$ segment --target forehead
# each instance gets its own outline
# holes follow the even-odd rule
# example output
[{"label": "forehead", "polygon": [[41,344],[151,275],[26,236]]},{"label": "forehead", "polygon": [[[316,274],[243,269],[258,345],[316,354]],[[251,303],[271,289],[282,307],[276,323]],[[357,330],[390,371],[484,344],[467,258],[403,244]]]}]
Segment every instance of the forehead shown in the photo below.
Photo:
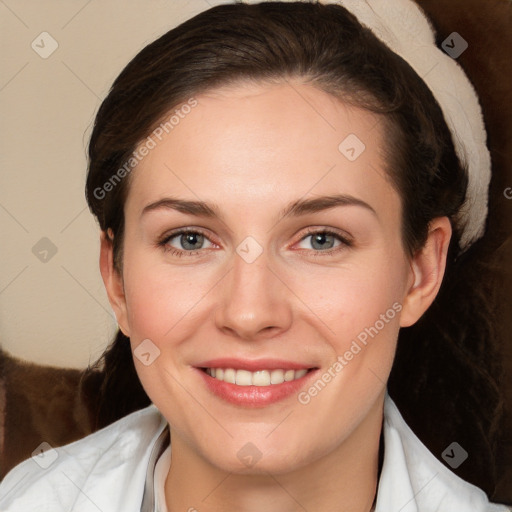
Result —
[{"label": "forehead", "polygon": [[133,171],[127,205],[140,211],[147,202],[156,200],[165,194],[242,205],[256,204],[260,201],[275,204],[307,194],[322,194],[337,191],[376,200],[390,199],[390,184],[384,169],[382,150],[385,143],[381,122],[375,114],[345,104],[336,98],[312,86],[296,82],[274,83],[241,83],[215,89],[194,97],[195,107],[189,108],[176,107],[163,119],[168,120],[174,115],[173,124],[151,136],[155,145]]}]

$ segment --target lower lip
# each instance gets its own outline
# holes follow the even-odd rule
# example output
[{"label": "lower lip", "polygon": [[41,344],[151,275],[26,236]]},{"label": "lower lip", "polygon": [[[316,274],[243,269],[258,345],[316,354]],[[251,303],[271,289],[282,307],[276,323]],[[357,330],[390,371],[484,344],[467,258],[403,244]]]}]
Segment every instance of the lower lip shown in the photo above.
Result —
[{"label": "lower lip", "polygon": [[219,380],[210,376],[203,370],[197,368],[205,383],[211,392],[222,399],[228,402],[239,406],[252,407],[263,407],[283,400],[297,393],[316,372],[316,369],[311,370],[304,376],[295,380],[267,386],[241,386]]}]

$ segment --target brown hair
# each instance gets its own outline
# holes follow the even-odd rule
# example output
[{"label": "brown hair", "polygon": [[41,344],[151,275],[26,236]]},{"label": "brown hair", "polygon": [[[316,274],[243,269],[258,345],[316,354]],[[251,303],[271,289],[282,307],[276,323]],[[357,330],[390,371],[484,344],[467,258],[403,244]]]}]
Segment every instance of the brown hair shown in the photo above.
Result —
[{"label": "brown hair", "polygon": [[[129,177],[123,178],[105,194],[98,193],[130,158],[137,146],[171,110],[191,97],[218,86],[244,81],[277,82],[297,78],[349,103],[376,113],[388,127],[387,174],[402,199],[402,236],[405,249],[411,255],[424,244],[432,218],[449,216],[454,231],[449,250],[445,281],[436,302],[415,326],[400,330],[398,348],[389,383],[390,392],[410,426],[438,457],[446,446],[455,439],[472,454],[472,465],[460,466],[460,475],[491,492],[493,484],[493,445],[500,403],[488,290],[478,285],[485,279],[482,269],[472,259],[472,248],[459,258],[459,229],[453,218],[464,202],[467,184],[466,170],[456,156],[452,139],[438,104],[423,81],[406,62],[391,51],[341,5],[312,2],[267,2],[248,5],[239,3],[212,7],[173,29],[143,49],[119,74],[97,114],[89,146],[89,165],[86,188],[87,201],[102,230],[112,229],[116,269],[121,272],[124,223],[123,207],[129,188]],[[97,411],[96,429],[150,403],[136,375],[128,339],[120,331],[99,362],[85,373],[85,379],[99,370],[103,371]],[[479,275],[469,291],[460,278],[460,269],[468,265]]]}]

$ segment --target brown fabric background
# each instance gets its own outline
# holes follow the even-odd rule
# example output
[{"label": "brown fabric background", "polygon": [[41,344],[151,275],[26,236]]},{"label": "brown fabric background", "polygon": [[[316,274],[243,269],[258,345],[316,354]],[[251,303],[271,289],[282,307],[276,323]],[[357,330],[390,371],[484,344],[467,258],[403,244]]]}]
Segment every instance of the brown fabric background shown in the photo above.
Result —
[{"label": "brown fabric background", "polygon": [[438,45],[453,32],[458,32],[468,43],[468,48],[458,59],[474,86],[480,99],[484,116],[492,162],[492,177],[489,196],[489,216],[493,221],[487,227],[485,251],[489,258],[493,258],[498,266],[503,286],[497,292],[502,309],[500,317],[503,321],[499,326],[502,343],[503,362],[506,378],[503,384],[505,399],[505,418],[502,441],[498,450],[498,475],[499,481],[494,497],[495,501],[512,503],[512,377],[512,267],[512,200],[504,198],[504,190],[512,185],[512,66],[511,62],[512,36],[512,3],[507,0],[416,0],[428,15],[437,31]]}]

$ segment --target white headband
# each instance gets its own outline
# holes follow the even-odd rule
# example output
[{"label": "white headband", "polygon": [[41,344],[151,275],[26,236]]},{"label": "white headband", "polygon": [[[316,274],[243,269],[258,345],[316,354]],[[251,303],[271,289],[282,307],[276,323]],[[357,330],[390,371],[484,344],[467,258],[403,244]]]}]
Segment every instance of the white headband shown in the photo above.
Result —
[{"label": "white headband", "polygon": [[[457,220],[462,229],[460,244],[462,252],[484,234],[487,214],[488,190],[491,174],[491,159],[486,143],[486,133],[479,101],[475,91],[464,72],[455,60],[435,46],[435,31],[418,5],[411,0],[334,0],[353,14],[383,42],[410,65],[428,86],[441,108],[451,133],[458,157],[467,167],[469,180],[466,201],[457,216]],[[456,49],[455,45],[465,44],[458,34],[448,36],[446,47]]]},{"label": "white headband", "polygon": [[[410,65],[423,80],[430,89],[442,110],[453,140],[456,152],[461,162],[467,166],[469,180],[466,201],[456,217],[457,224],[461,229],[460,247],[462,252],[484,234],[487,214],[488,190],[491,174],[491,163],[490,156],[486,143],[486,134],[481,110],[476,93],[464,72],[455,60],[436,47],[434,29],[419,6],[413,0],[326,0],[330,3],[340,4],[356,16],[360,23],[366,26],[383,42]],[[465,42],[457,36],[450,35],[447,42],[447,49]],[[262,0],[243,0],[247,3],[256,3]]]}]

